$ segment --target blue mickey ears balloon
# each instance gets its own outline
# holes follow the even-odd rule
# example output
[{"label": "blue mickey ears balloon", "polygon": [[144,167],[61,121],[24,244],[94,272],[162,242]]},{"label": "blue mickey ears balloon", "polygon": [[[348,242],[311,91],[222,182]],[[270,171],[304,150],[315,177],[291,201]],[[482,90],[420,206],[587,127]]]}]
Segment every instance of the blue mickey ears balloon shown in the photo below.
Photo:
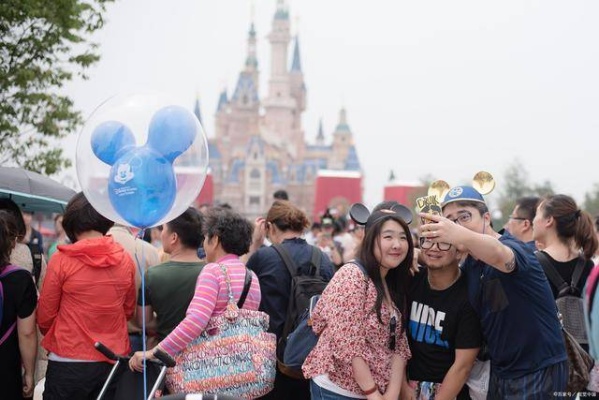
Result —
[{"label": "blue mickey ears balloon", "polygon": [[91,143],[94,154],[105,163],[111,165],[117,160],[121,152],[135,145],[135,139],[130,129],[123,124],[117,121],[107,121],[97,126],[92,135],[92,139]]},{"label": "blue mickey ears balloon", "polygon": [[162,153],[166,159],[172,162],[189,147],[194,140],[196,135],[195,116],[191,114],[185,109],[179,106],[168,106],[158,111],[151,120],[147,145]]},{"label": "blue mickey ears balloon", "polygon": [[91,142],[94,154],[105,163],[112,166],[108,184],[108,193],[112,206],[124,219],[134,226],[143,228],[151,226],[163,218],[173,205],[177,188],[172,162],[189,147],[196,137],[195,117],[181,107],[171,106],[160,109],[151,120],[147,144],[140,147],[134,147],[134,137],[126,126],[118,122],[110,121],[99,125],[92,134]]},{"label": "blue mickey ears balloon", "polygon": [[207,138],[198,119],[175,98],[163,93],[147,92],[134,94],[117,95],[103,102],[88,118],[78,138],[76,157],[77,176],[82,190],[94,208],[107,218],[123,225],[144,228],[166,223],[184,212],[197,198],[208,172],[209,159]]}]

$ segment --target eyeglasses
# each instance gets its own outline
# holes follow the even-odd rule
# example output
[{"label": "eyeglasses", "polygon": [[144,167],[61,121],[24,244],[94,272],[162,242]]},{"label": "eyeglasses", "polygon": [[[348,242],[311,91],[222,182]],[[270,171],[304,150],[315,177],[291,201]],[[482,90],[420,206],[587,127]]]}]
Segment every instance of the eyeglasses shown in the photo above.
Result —
[{"label": "eyeglasses", "polygon": [[163,231],[163,225],[160,225],[156,227],[158,231],[161,231],[159,232]]},{"label": "eyeglasses", "polygon": [[453,219],[449,219],[452,221],[457,224],[461,225],[469,223],[472,219],[472,213],[468,211],[464,211],[459,214],[457,218]]},{"label": "eyeglasses", "polygon": [[390,329],[389,344],[389,348],[391,351],[395,351],[396,347],[396,338],[395,333],[397,325],[396,317],[392,316],[390,320],[390,324],[389,325]]},{"label": "eyeglasses", "polygon": [[433,248],[435,244],[436,243],[438,250],[443,251],[447,251],[453,246],[449,243],[441,242],[434,242],[427,238],[421,237],[419,240],[420,245],[421,249],[427,250]]},{"label": "eyeglasses", "polygon": [[514,216],[511,216],[510,214],[509,219],[514,220],[520,220],[524,221],[528,219],[526,218]]}]

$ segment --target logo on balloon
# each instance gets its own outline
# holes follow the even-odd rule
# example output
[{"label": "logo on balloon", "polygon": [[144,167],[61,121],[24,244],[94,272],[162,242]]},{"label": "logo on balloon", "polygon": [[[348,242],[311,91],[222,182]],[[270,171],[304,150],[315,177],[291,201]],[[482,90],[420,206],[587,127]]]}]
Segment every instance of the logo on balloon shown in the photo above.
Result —
[{"label": "logo on balloon", "polygon": [[92,151],[97,158],[111,167],[108,182],[108,196],[113,207],[120,216],[134,227],[144,228],[152,226],[162,219],[172,207],[177,193],[177,181],[172,163],[193,144],[197,134],[195,116],[181,106],[167,106],[157,111],[151,119],[146,143],[140,146],[136,145],[134,134],[126,125],[118,121],[107,121],[100,124],[92,131],[91,141]]}]

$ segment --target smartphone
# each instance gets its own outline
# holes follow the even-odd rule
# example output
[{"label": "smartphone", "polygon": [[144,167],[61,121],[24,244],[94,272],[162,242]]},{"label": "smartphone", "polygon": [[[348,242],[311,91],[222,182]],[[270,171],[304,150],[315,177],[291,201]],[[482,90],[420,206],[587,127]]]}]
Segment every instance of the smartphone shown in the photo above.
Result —
[{"label": "smartphone", "polygon": [[308,325],[311,326],[311,321],[313,309],[314,309],[317,303],[321,296],[319,295],[315,295],[311,297],[309,301],[309,314]]},{"label": "smartphone", "polygon": [[[416,199],[416,211],[419,213],[425,213],[435,215],[442,215],[442,211],[441,206],[438,200],[436,195],[431,195],[422,197]],[[425,217],[421,217],[421,224],[425,224],[433,222],[433,221]]]}]

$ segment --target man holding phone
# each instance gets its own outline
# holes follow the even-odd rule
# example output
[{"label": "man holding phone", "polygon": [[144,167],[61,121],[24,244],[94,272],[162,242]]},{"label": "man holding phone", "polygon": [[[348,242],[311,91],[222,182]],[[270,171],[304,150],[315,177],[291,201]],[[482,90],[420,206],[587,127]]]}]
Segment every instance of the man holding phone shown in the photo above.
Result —
[{"label": "man holding phone", "polygon": [[467,280],[469,301],[480,318],[484,338],[488,347],[491,365],[488,399],[522,398],[552,398],[559,392],[565,392],[568,376],[567,356],[554,301],[547,279],[531,249],[508,233],[500,235],[491,228],[491,218],[484,199],[472,186],[456,186],[446,194],[442,204],[443,216],[420,214],[433,222],[421,226],[421,237],[434,243],[448,243],[468,253],[461,269]]}]

